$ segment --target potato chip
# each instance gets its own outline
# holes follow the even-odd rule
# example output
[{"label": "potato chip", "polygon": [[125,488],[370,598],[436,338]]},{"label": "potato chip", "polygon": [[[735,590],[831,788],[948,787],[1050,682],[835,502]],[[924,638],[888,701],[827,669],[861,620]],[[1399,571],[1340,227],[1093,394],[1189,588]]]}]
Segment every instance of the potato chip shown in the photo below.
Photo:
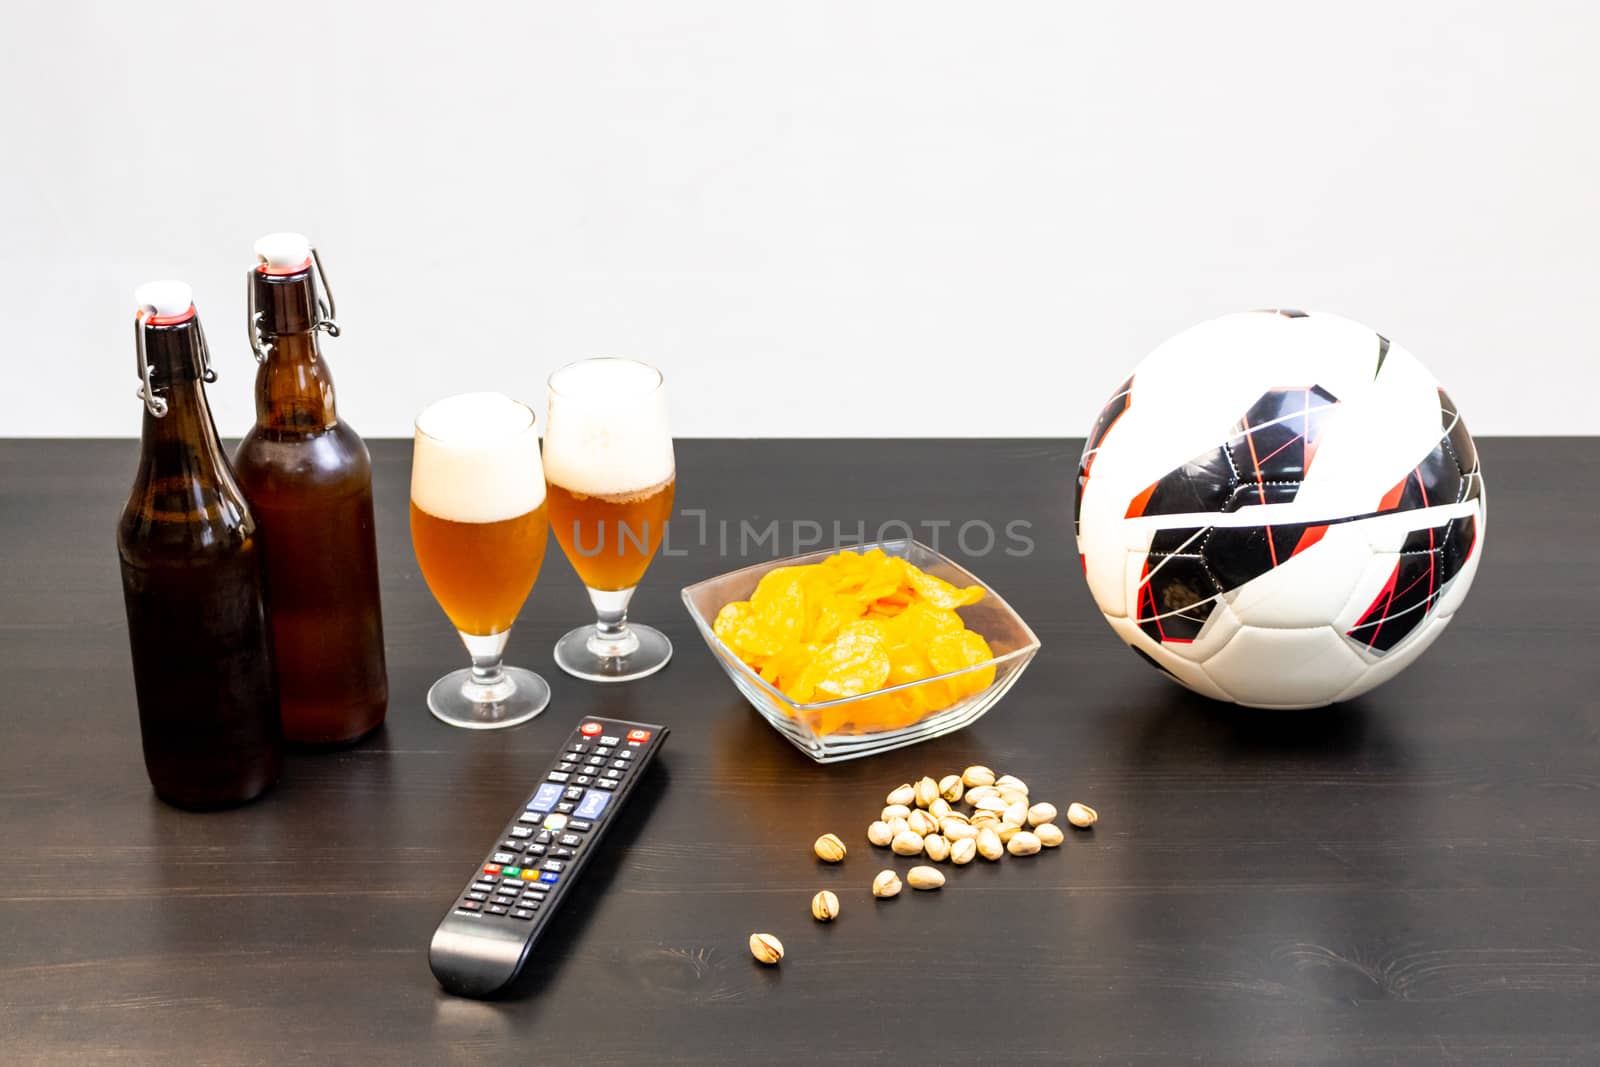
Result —
[{"label": "potato chip", "polygon": [[[985,594],[981,585],[960,589],[878,548],[862,553],[841,550],[818,564],[778,567],[761,578],[749,600],[726,604],[712,626],[720,642],[798,705],[862,697],[807,713],[810,727],[819,734],[871,732],[907,726],[989,686],[995,669],[967,670],[992,658],[987,641],[967,628],[955,609],[977,602]],[[957,678],[923,681],[936,675],[966,670]],[[870,695],[895,685],[907,688]]]}]

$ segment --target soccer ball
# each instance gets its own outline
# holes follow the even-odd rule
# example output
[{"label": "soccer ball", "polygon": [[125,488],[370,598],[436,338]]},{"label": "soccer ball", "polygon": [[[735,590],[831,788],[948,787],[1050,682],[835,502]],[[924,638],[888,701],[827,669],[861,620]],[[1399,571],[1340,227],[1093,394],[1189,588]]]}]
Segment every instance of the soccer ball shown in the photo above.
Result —
[{"label": "soccer ball", "polygon": [[1134,651],[1172,679],[1204,696],[1264,708],[1312,708],[1352,698],[1395,676],[1436,640],[1466,596],[1482,554],[1486,501],[1475,444],[1447,394],[1411,353],[1355,322],[1327,314],[1276,310],[1228,315],[1193,327],[1156,348],[1117,390],[1094,423],[1079,464],[1075,516],[1079,551],[1090,591],[1111,627]]}]

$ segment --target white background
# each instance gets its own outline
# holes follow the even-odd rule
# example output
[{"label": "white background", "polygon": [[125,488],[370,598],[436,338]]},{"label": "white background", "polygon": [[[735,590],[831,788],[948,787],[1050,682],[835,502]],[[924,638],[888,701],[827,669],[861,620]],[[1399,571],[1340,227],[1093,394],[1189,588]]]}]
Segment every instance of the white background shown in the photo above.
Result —
[{"label": "white background", "polygon": [[426,400],[463,389],[497,387],[543,406],[543,379],[563,361],[594,354],[634,354],[667,371],[678,435],[1078,435],[1141,354],[1187,324],[1231,310],[1278,305],[1335,311],[1365,322],[1411,349],[1447,384],[1476,433],[1588,433],[1600,430],[1595,339],[1600,288],[1600,7],[1576,3],[967,3],[565,2],[508,5],[251,2],[8,4],[0,44],[0,270],[7,435],[137,434],[131,292],[140,281],[172,275],[192,281],[222,380],[212,389],[222,431],[241,433],[252,415],[243,303],[253,238],[272,229],[302,229],[321,245],[347,334],[327,344],[345,415],[367,436],[404,434]]}]

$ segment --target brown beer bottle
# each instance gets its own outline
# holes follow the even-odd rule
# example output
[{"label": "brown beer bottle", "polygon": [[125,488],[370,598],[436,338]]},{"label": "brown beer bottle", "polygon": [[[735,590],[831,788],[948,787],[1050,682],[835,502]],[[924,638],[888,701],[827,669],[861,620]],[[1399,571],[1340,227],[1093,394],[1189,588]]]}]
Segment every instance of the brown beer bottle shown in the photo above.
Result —
[{"label": "brown beer bottle", "polygon": [[239,481],[258,521],[265,558],[269,611],[277,660],[283,733],[288,741],[320,745],[352,742],[376,728],[385,718],[388,694],[380,602],[369,451],[357,433],[337,416],[332,378],[319,352],[318,332],[337,333],[332,304],[308,240],[298,234],[273,234],[256,242],[258,265],[249,274],[250,337],[260,367],[255,382],[257,421],[238,446],[234,461]]},{"label": "brown beer bottle", "polygon": [[154,789],[164,800],[184,808],[211,810],[252,800],[277,780],[283,761],[277,693],[256,525],[220,445],[202,382],[214,380],[190,288],[181,282],[154,282],[137,292],[136,345],[145,411],[138,473],[118,525],[117,535],[145,762]]}]

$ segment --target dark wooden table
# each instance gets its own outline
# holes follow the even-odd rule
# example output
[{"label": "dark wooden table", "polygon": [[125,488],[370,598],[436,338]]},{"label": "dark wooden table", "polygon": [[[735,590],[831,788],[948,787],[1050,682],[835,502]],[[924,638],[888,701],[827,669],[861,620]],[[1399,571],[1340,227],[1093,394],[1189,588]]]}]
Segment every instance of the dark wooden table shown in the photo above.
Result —
[{"label": "dark wooden table", "polygon": [[[678,655],[664,674],[619,688],[580,684],[553,667],[551,643],[588,611],[568,564],[554,553],[510,642],[510,660],[541,670],[555,689],[550,711],[529,725],[496,734],[449,730],[425,712],[426,687],[464,655],[417,573],[405,526],[409,443],[374,444],[392,697],[387,727],[352,750],[294,756],[276,790],[243,810],[201,816],[168,809],[150,794],[141,762],[112,532],[137,449],[132,442],[0,442],[0,1059],[7,1062],[686,1063],[1600,1063],[1600,624],[1595,527],[1600,441],[1502,440],[1481,443],[1492,503],[1486,561],[1465,609],[1436,647],[1402,677],[1357,702],[1318,713],[1261,714],[1212,705],[1168,685],[1117,641],[1088,600],[1068,533],[1076,442],[679,442],[679,507],[705,511],[708,547],[682,522],[684,555],[657,560],[635,602],[635,617],[668,631]],[[736,557],[740,522],[814,520],[826,532],[838,519],[954,523],[1028,521],[1034,552],[967,560],[1033,623],[1045,648],[1004,703],[969,731],[871,760],[819,768],[790,747],[740,700],[688,623],[677,589],[734,564],[716,545],[723,520]],[[433,928],[496,829],[576,719],[588,713],[661,721],[674,730],[654,780],[542,948],[517,999],[481,1004],[440,994],[424,955]],[[1043,796],[1097,805],[1102,824],[1035,859],[953,869],[945,890],[875,904],[867,885],[885,860],[861,835],[892,784],[979,761],[1021,775]],[[757,929],[777,933],[789,950],[780,969],[756,966],[745,941]],[[840,893],[844,914],[828,928],[808,918],[808,897],[824,886]],[[831,829],[851,844],[845,865],[824,869],[808,845]]]}]

